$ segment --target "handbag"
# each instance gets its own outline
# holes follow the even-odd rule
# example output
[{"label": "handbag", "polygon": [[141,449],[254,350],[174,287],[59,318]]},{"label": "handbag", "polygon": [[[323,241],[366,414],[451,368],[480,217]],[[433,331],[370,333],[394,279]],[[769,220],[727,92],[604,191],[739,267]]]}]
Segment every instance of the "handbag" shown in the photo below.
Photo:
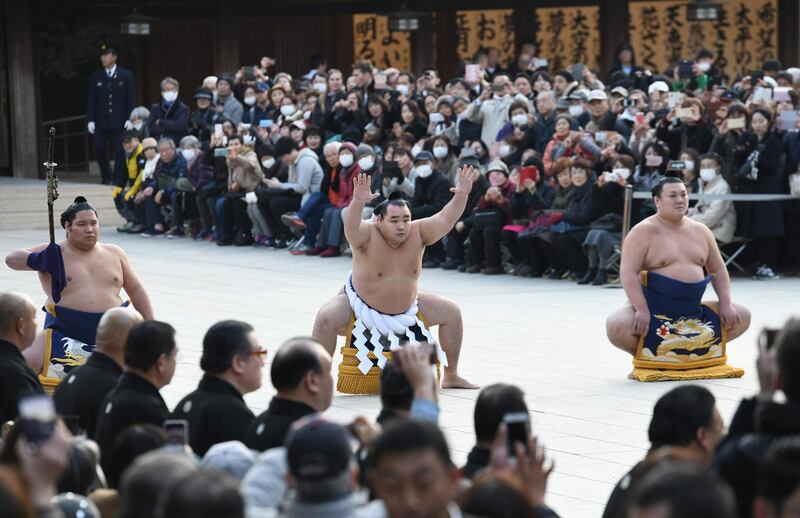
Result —
[{"label": "handbag", "polygon": [[493,226],[500,226],[503,222],[500,213],[497,211],[494,210],[490,211],[482,211],[476,212],[472,215],[474,228],[478,229],[482,229]]},{"label": "handbag", "polygon": [[156,182],[158,190],[162,190],[173,187],[176,182],[176,178],[161,172],[156,175]]}]

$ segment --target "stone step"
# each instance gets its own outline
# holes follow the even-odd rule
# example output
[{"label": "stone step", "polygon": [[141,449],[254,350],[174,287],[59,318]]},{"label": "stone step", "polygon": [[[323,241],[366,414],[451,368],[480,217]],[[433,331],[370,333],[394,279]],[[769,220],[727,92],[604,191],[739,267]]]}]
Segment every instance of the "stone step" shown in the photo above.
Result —
[{"label": "stone step", "polygon": [[[38,180],[0,177],[0,230],[17,230],[48,229],[48,223],[46,194],[46,180]],[[97,210],[101,226],[115,227],[124,222],[116,210],[111,195],[112,187],[83,181],[61,180],[58,188],[60,196],[54,203],[54,216],[58,238],[59,224],[58,217],[74,200],[78,196],[84,196]]]}]

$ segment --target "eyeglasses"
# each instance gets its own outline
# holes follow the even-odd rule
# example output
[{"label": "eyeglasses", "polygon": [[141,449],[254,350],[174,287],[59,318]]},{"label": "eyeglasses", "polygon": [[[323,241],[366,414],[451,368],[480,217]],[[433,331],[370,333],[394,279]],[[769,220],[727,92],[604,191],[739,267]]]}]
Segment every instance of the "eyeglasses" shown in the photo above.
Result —
[{"label": "eyeglasses", "polygon": [[262,361],[266,360],[267,354],[268,354],[268,350],[264,348],[258,348],[260,349],[255,349],[250,352],[250,354],[259,357]]}]

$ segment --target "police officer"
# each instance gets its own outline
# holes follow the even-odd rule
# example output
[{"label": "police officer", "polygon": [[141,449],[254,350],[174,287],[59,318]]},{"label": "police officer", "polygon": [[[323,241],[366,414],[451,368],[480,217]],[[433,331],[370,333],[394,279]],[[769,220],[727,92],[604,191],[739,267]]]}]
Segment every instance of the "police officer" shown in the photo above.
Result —
[{"label": "police officer", "polygon": [[122,174],[125,169],[125,156],[121,142],[121,131],[129,125],[128,116],[137,104],[134,77],[129,70],[117,66],[117,51],[103,44],[100,59],[104,69],[97,70],[90,76],[87,109],[88,130],[93,136],[93,149],[100,168],[103,184],[113,184],[113,178],[107,154],[109,142],[113,150],[115,161],[114,174]]}]

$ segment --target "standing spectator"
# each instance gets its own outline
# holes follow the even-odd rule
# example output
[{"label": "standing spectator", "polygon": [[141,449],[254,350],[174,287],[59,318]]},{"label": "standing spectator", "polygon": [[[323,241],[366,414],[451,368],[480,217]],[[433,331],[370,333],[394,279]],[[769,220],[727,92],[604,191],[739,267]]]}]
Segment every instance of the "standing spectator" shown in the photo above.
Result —
[{"label": "standing spectator", "polygon": [[[751,116],[750,129],[743,136],[744,147],[737,152],[736,159],[740,181],[740,193],[777,194],[782,192],[781,185],[784,162],[784,149],[782,140],[774,131],[772,114],[768,111],[758,107]],[[778,264],[780,239],[784,236],[783,204],[779,202],[746,202],[738,204],[736,208],[738,217],[737,234],[745,238],[755,240],[760,265],[755,272],[754,278],[760,280],[770,280],[779,278],[774,269]]]},{"label": "standing spectator", "polygon": [[656,136],[668,145],[670,158],[677,159],[680,152],[688,147],[692,147],[699,153],[707,153],[711,145],[713,136],[704,116],[703,104],[697,99],[690,99],[683,100],[679,108],[692,110],[692,117],[676,117],[676,111],[678,107],[674,108],[657,126]]},{"label": "standing spectator", "polygon": [[204,88],[198,88],[193,97],[196,103],[196,110],[191,113],[189,124],[189,133],[193,135],[200,141],[202,149],[206,149],[209,147],[211,136],[214,130],[214,126],[217,122],[218,116],[216,110],[211,107],[213,99],[213,92]]},{"label": "standing spectator", "polygon": [[244,322],[228,320],[213,324],[205,334],[200,366],[204,373],[196,390],[185,397],[177,404],[170,419],[186,419],[189,423],[189,443],[196,454],[202,456],[212,445],[226,441],[243,440],[254,416],[246,405],[242,396],[261,387],[261,374],[267,353],[260,345],[252,327]]},{"label": "standing spectator", "polygon": [[98,325],[95,349],[84,365],[72,370],[63,383],[59,384],[53,395],[54,403],[60,416],[77,416],[79,428],[86,432],[87,437],[94,437],[98,415],[103,401],[108,394],[116,385],[123,372],[125,343],[132,327],[144,321],[140,315],[130,308],[113,308],[105,312]]},{"label": "standing spectator", "polygon": [[642,67],[636,65],[634,50],[632,46],[629,42],[624,42],[617,46],[609,72],[607,84],[613,84],[612,77],[616,78],[617,81],[625,79],[632,81],[637,81],[641,75],[643,71]]},{"label": "standing spectator", "polygon": [[593,162],[600,158],[601,154],[601,150],[590,137],[581,132],[571,130],[572,121],[568,115],[558,115],[555,119],[555,131],[553,138],[547,146],[543,155],[544,173],[548,178],[552,177],[552,167],[554,162],[562,157],[571,157],[587,159]]},{"label": "standing spectator", "polygon": [[370,63],[363,61],[354,65],[352,73],[355,80],[355,88],[358,93],[360,100],[360,105],[365,106],[367,103],[369,96],[375,92],[375,87],[373,79],[373,69]]},{"label": "standing spectator", "polygon": [[107,154],[108,147],[111,147],[115,159],[114,176],[124,170],[124,154],[121,141],[121,132],[129,123],[128,116],[137,105],[134,75],[128,70],[117,66],[117,51],[103,44],[100,57],[103,69],[95,71],[90,77],[87,110],[88,132],[93,135],[93,150],[100,169],[102,184],[112,185],[113,178]]},{"label": "standing spectator", "polygon": [[215,108],[218,115],[219,119],[229,119],[236,127],[242,121],[243,113],[243,106],[236,98],[233,93],[233,87],[235,80],[233,75],[226,73],[221,75],[217,81],[216,87],[217,97],[215,103]]},{"label": "standing spectator", "polygon": [[263,451],[283,445],[290,425],[302,417],[317,412],[322,413],[330,407],[334,388],[334,382],[331,372],[331,357],[322,345],[307,338],[293,338],[283,343],[276,353],[271,366],[270,378],[277,393],[270,402],[269,408],[252,422],[247,432],[245,444],[252,449]]},{"label": "standing spectator", "polygon": [[466,271],[470,273],[482,273],[486,275],[492,275],[505,273],[501,265],[501,251],[500,246],[502,229],[508,221],[509,217],[508,203],[516,188],[515,184],[508,181],[508,166],[501,161],[494,160],[487,167],[487,176],[490,186],[486,191],[484,195],[477,203],[472,215],[473,223],[470,233],[470,249],[472,266]]},{"label": "standing spectator", "polygon": [[179,92],[179,82],[171,77],[166,77],[160,83],[162,100],[151,107],[147,124],[149,135],[158,140],[170,139],[177,143],[186,135],[190,114],[189,108],[178,98]]},{"label": "standing spectator", "polygon": [[29,297],[6,292],[0,294],[0,423],[15,419],[18,414],[18,403],[19,397],[28,393],[42,393],[42,388],[35,373],[27,364],[21,352],[31,346],[36,335],[36,308]]},{"label": "standing spectator", "polygon": [[178,347],[175,342],[175,330],[168,324],[157,321],[147,321],[135,326],[130,330],[126,343],[124,359],[126,369],[115,388],[104,399],[98,416],[94,438],[100,448],[104,471],[108,469],[111,450],[117,436],[129,426],[137,424],[151,424],[160,426],[169,415],[169,411],[158,390],[170,383],[174,374]]},{"label": "standing spectator", "polygon": [[[481,125],[481,141],[488,143],[494,142],[498,133],[508,119],[508,110],[515,97],[511,96],[512,84],[509,76],[502,72],[493,77],[491,88],[486,88],[476,100],[471,103],[465,112],[465,118]],[[524,100],[523,96],[519,97]]]},{"label": "standing spectator", "polygon": [[[736,159],[736,154],[744,149],[744,144],[743,135],[749,125],[749,114],[744,106],[736,104],[728,108],[727,116],[723,121],[715,134],[710,147],[710,152],[716,153],[721,157],[722,176],[735,192],[739,192],[740,179],[738,175],[738,169]],[[739,123],[739,119],[744,119],[744,126],[740,128],[729,129],[729,121],[734,119]]]},{"label": "standing spectator", "polygon": [[[695,206],[689,209],[688,216],[693,220],[705,224],[712,232],[716,240],[721,244],[729,243],[734,237],[736,226],[736,212],[733,202],[726,200],[699,200]],[[699,172],[699,194],[724,195],[731,194],[731,188],[722,176],[721,158],[715,153],[709,153],[701,156]]]}]

